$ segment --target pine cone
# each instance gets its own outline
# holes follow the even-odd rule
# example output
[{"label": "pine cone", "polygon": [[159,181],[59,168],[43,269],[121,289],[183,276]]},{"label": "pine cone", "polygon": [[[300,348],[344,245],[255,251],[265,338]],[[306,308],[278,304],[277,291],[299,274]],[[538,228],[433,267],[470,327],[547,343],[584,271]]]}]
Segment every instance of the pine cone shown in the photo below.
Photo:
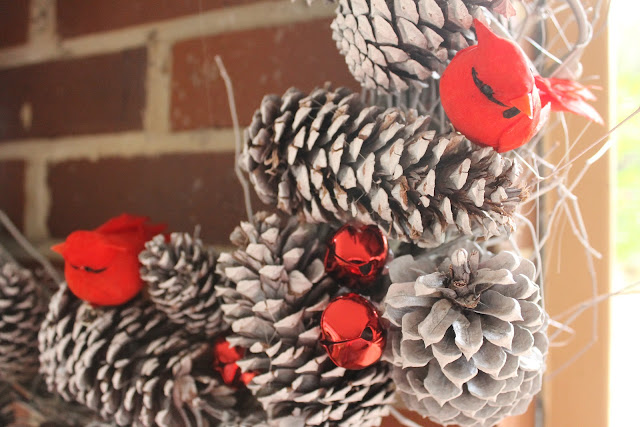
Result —
[{"label": "pine cone", "polygon": [[158,309],[164,312],[174,324],[182,325],[192,334],[203,334],[209,337],[215,336],[223,329],[222,320],[222,313],[216,297],[214,287],[220,279],[215,273],[217,255],[213,249],[204,246],[201,240],[186,233],[172,233],[168,243],[162,234],[147,242],[146,249],[140,254],[139,258],[142,265],[141,276],[148,284],[148,293]]},{"label": "pine cone", "polygon": [[433,271],[433,260],[415,261],[409,255],[392,261],[390,274],[392,283],[385,300],[385,316],[393,325],[385,358],[395,365],[393,376],[400,393],[410,408],[444,425],[455,424],[462,426],[494,426],[504,417],[524,412],[535,394],[540,390],[548,344],[546,333],[547,315],[540,306],[540,289],[533,281],[535,270],[532,263],[507,251],[494,256],[484,255],[480,261],[480,252],[458,249],[433,273],[421,275],[418,271]]},{"label": "pine cone", "polygon": [[341,53],[345,56],[350,71],[363,86],[370,89],[378,89],[388,92],[399,92],[412,87],[424,87],[429,78],[439,78],[448,63],[458,51],[476,43],[475,34],[471,29],[474,18],[484,20],[480,6],[490,9],[495,5],[499,6],[501,0],[339,0],[336,19],[332,22],[333,36]]},{"label": "pine cone", "polygon": [[338,291],[338,286],[325,275],[323,261],[329,229],[325,226],[302,225],[293,217],[285,221],[276,216],[260,213],[254,216],[254,224],[243,223],[232,233],[231,240],[239,248],[231,254],[223,253],[219,259],[219,267],[229,279],[228,286],[216,288],[224,301],[222,308],[233,332],[227,339],[233,345],[246,349],[245,356],[237,363],[243,371],[259,374],[247,385],[266,410],[271,425],[322,425],[371,426],[379,424],[393,395],[393,387],[386,364],[378,363],[359,371],[348,371],[333,364],[320,344],[320,318],[329,301]]},{"label": "pine cone", "polygon": [[151,303],[140,296],[121,306],[95,309],[74,297],[64,284],[51,300],[48,313],[39,335],[41,371],[50,390],[56,392],[67,401],[76,401],[99,413],[104,419],[111,420],[120,425],[149,426],[168,426],[215,425],[236,416],[231,410],[235,403],[233,391],[213,377],[211,342],[197,341],[180,326],[172,323]]},{"label": "pine cone", "polygon": [[246,132],[243,163],[260,198],[290,214],[301,211],[309,222],[331,222],[338,225],[354,220],[367,224],[377,224],[394,239],[412,241],[422,247],[434,247],[444,242],[447,234],[480,235],[486,237],[506,234],[515,227],[511,215],[524,196],[523,189],[515,183],[521,169],[518,164],[487,147],[481,148],[454,133],[436,136],[434,131],[428,130],[429,118],[403,113],[400,109],[365,106],[357,95],[344,88],[333,91],[318,89],[307,97],[292,87],[282,98],[272,95],[265,97]]},{"label": "pine cone", "polygon": [[28,381],[36,375],[39,367],[37,340],[38,331],[46,310],[46,303],[39,287],[30,272],[11,261],[0,261],[0,380],[23,382]]}]

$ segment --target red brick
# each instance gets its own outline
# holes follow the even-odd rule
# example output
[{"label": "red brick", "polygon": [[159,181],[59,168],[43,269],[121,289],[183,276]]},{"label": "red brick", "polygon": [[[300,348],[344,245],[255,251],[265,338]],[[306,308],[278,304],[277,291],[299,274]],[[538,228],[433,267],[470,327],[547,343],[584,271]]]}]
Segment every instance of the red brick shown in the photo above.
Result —
[{"label": "red brick", "polygon": [[0,48],[23,44],[27,41],[28,36],[29,16],[29,0],[0,0]]},{"label": "red brick", "polygon": [[90,33],[120,28],[183,16],[223,7],[240,5],[265,0],[93,0],[89,1],[83,0],[65,0],[57,2],[57,9],[58,31],[62,37],[70,37]]},{"label": "red brick", "polygon": [[[0,161],[0,209],[5,212],[18,228],[23,229],[23,222],[25,199],[25,162],[17,160],[15,161]],[[4,227],[0,226],[0,233],[4,233]]]},{"label": "red brick", "polygon": [[173,49],[171,124],[174,130],[180,130],[205,127],[224,127],[232,125],[225,88],[214,61],[214,55],[220,55],[233,82],[239,117],[243,125],[249,124],[253,113],[264,95],[270,93],[283,94],[291,85],[307,91],[331,81],[335,86],[346,86],[357,89],[358,85],[350,74],[344,59],[339,53],[331,37],[330,20],[320,20],[311,22],[294,24],[275,28],[261,29],[230,33],[204,38],[199,38],[177,43]]},{"label": "red brick", "polygon": [[48,183],[51,190],[52,202],[48,225],[53,237],[64,237],[73,230],[93,228],[111,217],[124,212],[149,216],[155,221],[168,223],[171,230],[193,232],[196,224],[202,224],[202,237],[210,243],[227,244],[230,233],[239,221],[246,218],[241,188],[233,172],[233,154],[191,154],[159,156],[150,158],[140,157],[130,159],[116,158],[103,159],[96,162],[82,161],[69,161],[52,166],[49,172]]},{"label": "red brick", "polygon": [[[0,140],[92,133],[115,132],[142,128],[142,118],[145,102],[146,49],[134,49],[123,52],[70,60],[64,60],[32,65],[0,71]],[[31,117],[30,123],[24,120],[29,109]]]}]

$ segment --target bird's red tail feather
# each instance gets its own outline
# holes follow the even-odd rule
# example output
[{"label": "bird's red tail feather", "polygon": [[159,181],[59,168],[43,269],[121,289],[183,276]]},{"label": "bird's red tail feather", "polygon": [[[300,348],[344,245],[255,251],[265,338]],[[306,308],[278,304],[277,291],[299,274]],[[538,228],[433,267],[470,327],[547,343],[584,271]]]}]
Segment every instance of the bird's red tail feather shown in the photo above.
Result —
[{"label": "bird's red tail feather", "polygon": [[604,124],[603,118],[588,101],[594,101],[596,98],[589,88],[577,82],[570,80],[551,78],[546,78],[539,76],[535,76],[535,83],[539,91],[542,105],[550,104],[553,111],[565,111],[580,115],[599,124]]}]

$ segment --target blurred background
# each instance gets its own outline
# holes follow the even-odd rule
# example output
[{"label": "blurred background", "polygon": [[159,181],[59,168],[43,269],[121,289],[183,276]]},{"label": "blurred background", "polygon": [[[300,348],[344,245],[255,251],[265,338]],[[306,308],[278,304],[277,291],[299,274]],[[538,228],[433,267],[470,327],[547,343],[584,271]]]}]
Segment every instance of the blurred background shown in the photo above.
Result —
[{"label": "blurred background", "polygon": [[[611,289],[615,291],[640,282],[640,117],[634,117],[613,136],[617,140],[615,216],[616,223],[615,244],[616,253],[614,278]],[[640,351],[640,342],[635,313],[640,305],[640,295],[633,291],[627,294],[614,297],[611,302],[610,421],[610,426],[625,426],[636,417],[634,392],[632,387],[640,381],[640,369],[630,367],[632,357]],[[633,15],[640,12],[640,2],[629,0],[614,0],[612,4],[610,32],[616,91],[613,112],[618,123],[635,111],[640,105],[640,55],[638,55],[637,42],[640,38],[640,27]]]}]

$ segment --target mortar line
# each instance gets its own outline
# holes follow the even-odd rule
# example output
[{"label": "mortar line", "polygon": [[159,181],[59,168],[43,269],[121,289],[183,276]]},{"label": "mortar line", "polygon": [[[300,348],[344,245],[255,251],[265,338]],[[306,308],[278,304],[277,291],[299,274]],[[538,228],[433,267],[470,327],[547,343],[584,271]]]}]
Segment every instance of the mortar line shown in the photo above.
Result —
[{"label": "mortar line", "polygon": [[165,41],[158,40],[156,32],[153,32],[149,40],[147,50],[148,54],[146,82],[146,99],[144,117],[143,122],[145,131],[153,133],[169,133],[170,127],[171,69],[171,51],[170,44]]},{"label": "mortar line", "polygon": [[46,138],[15,140],[0,143],[0,160],[12,160],[21,159],[29,161],[44,161],[51,164],[69,160],[87,160],[94,161],[106,157],[114,157],[129,158],[141,156],[145,157],[174,154],[211,153],[227,153],[234,152],[234,140],[233,129],[229,128],[188,131],[169,133],[146,132],[142,131],[95,135],[83,135],[50,139]]},{"label": "mortar line", "polygon": [[28,38],[27,47],[32,48],[39,45],[49,47],[55,47],[57,40],[56,5],[56,1],[46,0],[31,0],[30,5],[28,29]]},{"label": "mortar line", "polygon": [[25,236],[30,239],[38,240],[42,240],[46,239],[50,236],[47,224],[47,220],[50,206],[50,198],[49,189],[47,181],[47,163],[45,159],[32,158],[26,161],[24,187],[25,196],[24,215],[24,226]]},{"label": "mortar line", "polygon": [[119,52],[123,50],[144,46],[152,33],[156,33],[159,40],[166,42],[171,45],[182,40],[198,37],[205,37],[227,32],[274,27],[279,25],[303,22],[334,16],[335,6],[321,2],[316,2],[309,6],[302,2],[291,3],[290,0],[283,0],[274,2],[268,1],[218,9],[164,21],[155,22],[62,40],[53,45],[47,43],[21,46],[0,50],[0,69],[10,68],[57,59],[77,58],[100,54]]}]

